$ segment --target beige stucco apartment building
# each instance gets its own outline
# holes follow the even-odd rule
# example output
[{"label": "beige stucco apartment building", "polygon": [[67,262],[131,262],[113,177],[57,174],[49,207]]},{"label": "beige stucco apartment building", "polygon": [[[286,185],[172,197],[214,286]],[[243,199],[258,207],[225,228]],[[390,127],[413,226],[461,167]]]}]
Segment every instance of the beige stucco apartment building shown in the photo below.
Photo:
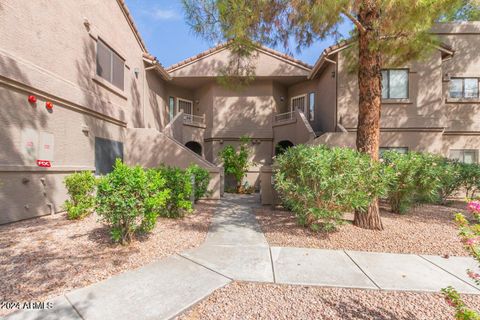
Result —
[{"label": "beige stucco apartment building", "polygon": [[[147,50],[123,0],[85,1],[63,0],[52,6],[49,1],[8,0],[0,2],[0,195],[0,224],[61,211],[66,195],[62,181],[65,176],[78,170],[92,170],[101,175],[109,171],[115,158],[120,156],[126,163],[152,167],[162,163],[184,167],[194,162],[210,171],[212,198],[220,198],[223,188],[223,172],[217,154],[226,144],[238,144],[241,136],[248,135],[251,139],[254,161],[247,178],[250,184],[260,187],[260,172],[270,165],[278,145],[286,146],[303,143],[354,146],[358,97],[356,77],[346,71],[345,45],[334,46],[324,51],[314,67],[270,49],[259,46],[253,63],[256,67],[256,79],[242,91],[228,90],[217,83],[218,69],[227,64],[230,54],[227,43],[167,68],[163,67]],[[440,25],[434,30],[442,39],[443,45],[437,48],[427,61],[414,62],[400,69],[384,71],[384,92],[381,141],[382,147],[435,152],[465,161],[478,161],[480,122],[478,83],[480,76],[480,22]]]}]

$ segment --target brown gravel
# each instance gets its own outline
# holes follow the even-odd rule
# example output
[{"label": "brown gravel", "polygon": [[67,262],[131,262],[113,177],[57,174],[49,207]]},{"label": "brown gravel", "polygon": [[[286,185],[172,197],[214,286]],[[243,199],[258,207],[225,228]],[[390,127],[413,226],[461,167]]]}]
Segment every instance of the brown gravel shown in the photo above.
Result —
[{"label": "brown gravel", "polygon": [[[374,231],[362,229],[352,225],[351,220],[347,220],[346,224],[340,226],[336,232],[330,233],[320,232],[316,233],[298,225],[294,216],[289,212],[281,209],[273,210],[268,207],[263,207],[256,210],[256,216],[267,239],[271,246],[301,247],[333,249],[342,249],[364,251],[400,253],[426,254],[458,256],[464,256],[468,255],[458,238],[458,229],[453,221],[455,213],[461,211],[456,203],[455,208],[435,205],[425,205],[418,207],[403,215],[394,214],[388,211],[383,206],[381,214],[384,227],[384,231]],[[352,215],[346,218],[354,219]]]},{"label": "brown gravel", "polygon": [[[454,319],[452,309],[446,304],[440,294],[432,293],[397,292],[354,289],[316,287],[294,286],[266,284],[242,283],[236,282],[216,291],[206,299],[178,318],[182,320],[207,319],[326,319],[398,319],[409,320],[420,319],[431,320]],[[463,295],[464,300],[469,307],[480,311],[480,296]]]},{"label": "brown gravel", "polygon": [[[214,208],[214,204],[198,204],[195,213],[181,219],[170,219],[160,218],[154,232],[126,246],[116,245],[111,242],[108,230],[105,225],[97,221],[97,215],[92,215],[81,221],[68,221],[65,214],[42,217],[0,226],[0,301],[39,301],[53,297],[76,288],[82,287],[103,280],[121,272],[139,267],[162,257],[176,253],[198,246],[204,242]],[[5,314],[7,310],[0,310],[0,315]]]}]

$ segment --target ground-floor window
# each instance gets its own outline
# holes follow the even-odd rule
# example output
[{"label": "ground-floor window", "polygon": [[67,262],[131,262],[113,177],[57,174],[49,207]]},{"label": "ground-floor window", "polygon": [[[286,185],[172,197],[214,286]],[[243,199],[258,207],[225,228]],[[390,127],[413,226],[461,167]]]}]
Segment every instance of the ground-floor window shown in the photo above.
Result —
[{"label": "ground-floor window", "polygon": [[380,157],[384,152],[389,151],[393,151],[397,152],[401,154],[406,154],[408,151],[409,150],[408,147],[380,147],[379,149]]},{"label": "ground-floor window", "polygon": [[464,163],[477,163],[478,161],[478,151],[473,149],[451,149],[449,154],[449,158],[453,160]]},{"label": "ground-floor window", "polygon": [[312,121],[314,120],[315,114],[315,94],[316,93],[313,92],[309,93],[309,120]]},{"label": "ground-floor window", "polygon": [[118,158],[123,160],[123,143],[118,141],[111,140],[103,138],[95,137],[95,162],[96,174],[99,175],[107,174],[113,171],[113,167],[116,159]]}]

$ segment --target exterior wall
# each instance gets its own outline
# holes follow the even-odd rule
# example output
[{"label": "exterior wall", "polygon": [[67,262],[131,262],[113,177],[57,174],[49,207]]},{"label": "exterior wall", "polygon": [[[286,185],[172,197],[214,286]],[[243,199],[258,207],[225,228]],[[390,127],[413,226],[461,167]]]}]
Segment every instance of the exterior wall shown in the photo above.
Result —
[{"label": "exterior wall", "polygon": [[[211,54],[207,54],[198,60],[186,64],[179,68],[175,68],[170,71],[171,76],[176,78],[187,77],[210,77],[212,78],[218,76],[220,69],[228,66],[229,60],[233,58],[229,49],[226,47]],[[286,59],[280,59],[267,52],[261,50],[252,56],[252,64],[255,68],[255,73],[256,77],[270,77],[279,76],[302,77],[306,77],[310,70],[304,66],[300,66]]]},{"label": "exterior wall", "polygon": [[185,168],[192,164],[196,164],[210,172],[211,180],[209,187],[213,192],[211,196],[212,199],[219,199],[222,192],[222,186],[221,181],[223,178],[223,171],[219,168],[206,161],[199,156],[189,150],[179,142],[158,131],[151,129],[132,129],[127,129],[126,146],[128,152],[125,156],[125,163],[132,165],[140,165],[147,168],[156,167],[162,164],[183,168]]},{"label": "exterior wall", "polygon": [[[165,123],[158,109],[165,100],[163,82],[154,70],[145,71],[143,56],[144,50],[119,4],[116,0],[100,1],[87,0],[81,2],[70,0],[60,1],[53,6],[46,0],[35,1],[20,0],[2,2],[0,13],[0,98],[2,105],[0,115],[0,142],[2,146],[0,157],[0,223],[4,223],[60,211],[67,194],[62,182],[66,175],[78,170],[95,170],[95,136],[125,142],[125,127],[150,127],[159,130]],[[96,75],[96,45],[100,38],[125,60],[124,79],[124,91],[119,89]],[[53,136],[52,168],[37,167],[36,161],[40,157],[35,153],[29,157],[24,137],[30,134],[37,143],[37,136],[46,134]],[[28,95],[34,95],[38,98],[36,104],[30,104],[27,100]],[[45,101],[54,102],[53,110],[49,111],[45,108]]]},{"label": "exterior wall", "polygon": [[[413,62],[404,67],[409,69],[409,99],[401,100],[382,100],[382,107],[381,128],[439,128],[445,126],[444,113],[442,109],[442,63],[440,51],[436,50],[431,53],[433,54],[425,61]],[[348,129],[352,129],[356,128],[358,111],[358,89],[357,76],[348,71],[348,65],[345,52],[340,52],[338,66],[338,104],[337,108],[338,112],[337,118],[339,123]]]},{"label": "exterior wall", "polygon": [[[286,121],[278,124],[274,124],[273,129],[273,134],[274,138],[273,143],[273,148],[281,141],[291,141],[294,145],[307,143],[315,138],[315,134],[304,114],[297,110],[294,114],[294,118],[289,121]],[[274,154],[275,150],[273,149],[271,154]]]}]

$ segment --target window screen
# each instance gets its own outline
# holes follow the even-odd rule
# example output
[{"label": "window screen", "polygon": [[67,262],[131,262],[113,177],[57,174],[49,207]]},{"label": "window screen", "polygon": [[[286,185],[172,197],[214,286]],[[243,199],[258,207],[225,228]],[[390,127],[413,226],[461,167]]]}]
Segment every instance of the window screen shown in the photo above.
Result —
[{"label": "window screen", "polygon": [[449,158],[456,161],[464,163],[477,163],[477,150],[461,149],[452,149],[454,150],[450,150]]},{"label": "window screen", "polygon": [[97,175],[101,175],[106,174],[112,171],[116,159],[119,158],[123,161],[123,143],[116,141],[103,138],[95,137],[95,166]]},{"label": "window screen", "polygon": [[97,75],[101,77],[114,85],[119,88],[123,90],[124,88],[124,60],[119,56],[104,43],[100,39],[97,42],[97,65],[96,67]]},{"label": "window screen", "polygon": [[479,97],[479,82],[477,78],[454,78],[450,80],[449,89],[449,93],[451,98],[456,98],[473,99]]},{"label": "window screen", "polygon": [[390,69],[388,70],[382,70],[382,99],[408,99],[408,69]]}]

